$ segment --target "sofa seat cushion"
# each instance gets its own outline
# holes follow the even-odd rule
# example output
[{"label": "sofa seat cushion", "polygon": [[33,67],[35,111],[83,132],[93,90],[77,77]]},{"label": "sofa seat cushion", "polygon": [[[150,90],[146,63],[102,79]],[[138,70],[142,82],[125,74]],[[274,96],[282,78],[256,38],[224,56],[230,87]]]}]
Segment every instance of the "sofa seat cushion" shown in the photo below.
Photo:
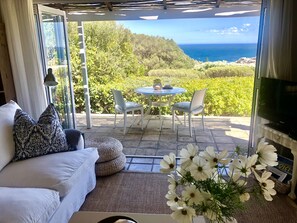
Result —
[{"label": "sofa seat cushion", "polygon": [[59,196],[58,192],[52,190],[37,188],[16,188],[0,187],[0,222],[7,223],[11,222],[16,223],[41,223],[48,222],[51,217],[59,206],[60,204]]},{"label": "sofa seat cushion", "polygon": [[67,152],[56,153],[33,158],[16,162],[13,162],[6,166],[0,173],[0,186],[5,187],[33,187],[53,189],[59,192],[60,197],[63,197],[68,194],[74,184],[79,181],[80,177],[88,171],[94,171],[95,176],[95,161],[99,158],[97,148],[88,148],[85,149]]}]

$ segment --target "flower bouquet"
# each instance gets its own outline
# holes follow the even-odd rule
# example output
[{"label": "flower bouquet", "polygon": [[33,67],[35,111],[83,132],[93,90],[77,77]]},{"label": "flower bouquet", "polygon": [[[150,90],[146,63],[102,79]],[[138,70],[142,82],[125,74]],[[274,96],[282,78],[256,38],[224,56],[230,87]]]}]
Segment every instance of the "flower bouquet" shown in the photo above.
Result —
[{"label": "flower bouquet", "polygon": [[[187,148],[183,148],[180,152],[180,165],[177,166],[175,154],[171,153],[164,156],[160,163],[162,173],[171,173],[168,175],[169,189],[166,195],[167,200],[167,204],[172,210],[172,218],[182,223],[190,223],[195,216],[202,215],[211,222],[218,222],[223,223],[233,221],[233,217],[236,212],[244,207],[242,204],[250,199],[250,193],[262,194],[267,201],[271,201],[276,192],[274,189],[274,182],[268,178],[273,174],[267,171],[268,166],[277,166],[277,155],[275,147],[266,143],[263,140],[259,142],[256,153],[250,156],[239,155],[238,147],[230,158],[227,150],[217,153],[213,147],[208,147],[203,151],[199,151],[198,147],[192,144],[188,144]],[[252,178],[253,175],[258,183],[248,183],[248,178]]]}]

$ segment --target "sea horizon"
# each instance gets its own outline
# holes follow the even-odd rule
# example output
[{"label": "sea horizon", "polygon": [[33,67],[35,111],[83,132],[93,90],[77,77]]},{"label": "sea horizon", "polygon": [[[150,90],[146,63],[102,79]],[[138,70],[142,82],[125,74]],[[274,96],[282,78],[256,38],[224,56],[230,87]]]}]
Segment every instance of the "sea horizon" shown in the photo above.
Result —
[{"label": "sea horizon", "polygon": [[212,62],[217,61],[221,61],[234,62],[238,60],[243,57],[251,58],[256,57],[257,43],[206,43],[188,44],[177,44],[184,52],[186,54],[193,59],[203,62],[210,61]]}]

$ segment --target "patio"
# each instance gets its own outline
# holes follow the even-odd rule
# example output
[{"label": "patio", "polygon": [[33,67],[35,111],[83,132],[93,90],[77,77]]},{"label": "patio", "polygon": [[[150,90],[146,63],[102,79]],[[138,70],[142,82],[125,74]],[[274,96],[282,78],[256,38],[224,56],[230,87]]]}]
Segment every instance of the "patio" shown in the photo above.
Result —
[{"label": "patio", "polygon": [[[205,122],[205,129],[203,132],[201,121],[201,116],[195,116],[193,120],[194,131],[193,132],[193,137],[190,138],[188,126],[184,126],[177,122],[176,131],[171,130],[171,116],[162,116],[162,126],[160,130],[160,119],[155,116],[149,116],[145,118],[143,131],[138,123],[140,117],[135,114],[134,122],[132,116],[128,116],[127,123],[127,133],[123,136],[123,120],[121,115],[118,116],[117,127],[114,128],[114,114],[91,114],[92,124],[92,129],[86,129],[86,121],[85,114],[76,114],[77,129],[81,130],[85,134],[86,146],[89,140],[99,137],[110,136],[119,140],[123,145],[123,152],[128,157],[138,157],[157,158],[172,152],[178,155],[180,150],[185,147],[188,143],[193,143],[199,146],[202,151],[208,146],[212,146],[216,148],[220,151],[226,149],[231,152],[238,146],[243,149],[243,152],[247,152],[249,135],[250,121],[250,117],[222,117],[206,116],[204,120]],[[183,120],[182,116],[178,117]]]}]

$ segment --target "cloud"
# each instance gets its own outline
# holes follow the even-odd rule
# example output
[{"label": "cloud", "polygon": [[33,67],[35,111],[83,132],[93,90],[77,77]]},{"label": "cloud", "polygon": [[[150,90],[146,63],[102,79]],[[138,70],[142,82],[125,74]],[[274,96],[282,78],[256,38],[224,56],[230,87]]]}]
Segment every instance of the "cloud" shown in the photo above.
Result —
[{"label": "cloud", "polygon": [[242,30],[237,27],[234,26],[232,27],[221,29],[212,29],[208,31],[214,33],[215,33],[223,35],[237,34]]},{"label": "cloud", "polygon": [[250,27],[251,27],[251,24],[249,23],[245,23],[247,24],[242,24],[242,26],[240,27],[233,26],[231,27],[219,29],[211,29],[207,32],[216,33],[222,35],[237,35],[239,34],[248,32]]}]

